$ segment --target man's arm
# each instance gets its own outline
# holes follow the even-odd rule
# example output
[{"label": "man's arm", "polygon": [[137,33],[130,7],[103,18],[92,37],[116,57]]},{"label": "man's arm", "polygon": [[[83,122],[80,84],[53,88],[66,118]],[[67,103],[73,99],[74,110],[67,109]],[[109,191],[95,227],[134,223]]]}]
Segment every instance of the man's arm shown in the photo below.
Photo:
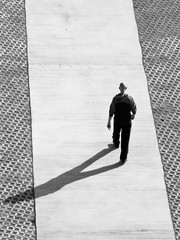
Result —
[{"label": "man's arm", "polygon": [[113,99],[110,106],[109,111],[109,116],[108,120],[107,127],[110,131],[111,128],[111,121],[113,116],[115,112],[115,104],[114,97]]},{"label": "man's arm", "polygon": [[109,116],[107,126],[108,129],[111,130],[111,122],[112,116]]},{"label": "man's arm", "polygon": [[133,98],[131,98],[131,113],[132,111],[131,119],[133,120],[135,117],[137,110],[137,108],[135,102]]}]

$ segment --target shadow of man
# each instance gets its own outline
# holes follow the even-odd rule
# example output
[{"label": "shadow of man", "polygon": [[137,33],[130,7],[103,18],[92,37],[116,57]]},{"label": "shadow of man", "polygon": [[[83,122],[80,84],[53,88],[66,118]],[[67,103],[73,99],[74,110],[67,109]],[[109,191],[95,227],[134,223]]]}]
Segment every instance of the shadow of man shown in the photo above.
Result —
[{"label": "shadow of man", "polygon": [[108,148],[106,148],[102,150],[98,153],[83,163],[68,171],[58,176],[43,184],[38,186],[33,189],[26,190],[24,193],[21,193],[15,196],[10,197],[4,200],[5,204],[9,203],[13,203],[14,204],[17,202],[30,200],[34,198],[34,192],[35,194],[35,198],[37,198],[51,194],[58,191],[65,186],[76,181],[95,175],[111,170],[118,167],[122,166],[123,164],[119,162],[117,163],[106,166],[93,170],[82,172],[85,169],[89,166],[93,164],[93,163],[106,155],[116,149],[113,144],[108,144]]}]

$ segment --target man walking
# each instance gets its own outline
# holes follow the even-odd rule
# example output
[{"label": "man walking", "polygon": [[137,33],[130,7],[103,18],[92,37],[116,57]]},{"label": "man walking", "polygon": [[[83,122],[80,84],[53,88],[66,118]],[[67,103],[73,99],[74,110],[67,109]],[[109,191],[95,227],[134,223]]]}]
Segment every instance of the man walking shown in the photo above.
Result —
[{"label": "man walking", "polygon": [[114,122],[113,137],[112,135],[114,145],[117,149],[119,147],[119,143],[120,133],[121,131],[121,149],[120,160],[123,164],[126,161],[128,152],[129,141],[131,129],[132,121],[135,117],[136,111],[137,111],[135,102],[134,101],[132,97],[127,94],[125,94],[125,90],[127,89],[126,85],[124,83],[120,83],[119,89],[120,91],[121,92],[114,97],[110,106],[109,113],[109,117],[107,125],[107,127],[110,131],[111,127],[111,120],[114,114]]}]

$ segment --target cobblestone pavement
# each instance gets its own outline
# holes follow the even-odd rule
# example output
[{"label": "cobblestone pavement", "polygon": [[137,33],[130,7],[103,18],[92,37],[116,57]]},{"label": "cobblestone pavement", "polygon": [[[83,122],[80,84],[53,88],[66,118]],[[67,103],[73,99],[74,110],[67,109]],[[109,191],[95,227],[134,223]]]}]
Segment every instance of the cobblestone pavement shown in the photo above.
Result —
[{"label": "cobblestone pavement", "polygon": [[[24,239],[32,240],[36,238],[33,182],[32,161],[31,128],[30,101],[29,92],[26,27],[25,4],[23,0],[13,1],[1,0],[1,40],[2,44],[1,71],[1,82],[0,86],[1,94],[1,148],[0,152],[1,170],[1,210],[0,223],[1,227],[0,236],[1,239],[16,240]],[[144,68],[147,76],[147,80],[157,135],[162,161],[166,186],[176,239],[180,239],[180,233],[179,202],[180,198],[179,187],[180,166],[179,162],[180,152],[180,145],[179,141],[180,133],[180,84],[179,80],[180,64],[180,57],[179,53],[180,45],[180,0],[147,0],[143,1],[139,0],[133,0],[135,13],[139,34],[139,40],[142,48]]]},{"label": "cobblestone pavement", "polygon": [[[31,138],[31,126],[30,105],[28,75],[27,48],[26,27],[25,4],[23,0],[16,0],[12,1],[2,0],[0,4],[1,14],[0,30],[1,32],[1,63],[0,67],[1,77],[0,83],[1,101],[1,133],[0,137],[1,141],[0,158],[1,165],[0,170],[1,178],[0,199],[1,203],[0,224],[0,239],[15,240],[34,240],[36,237],[34,202],[33,180],[32,163]],[[26,190],[22,197],[20,193]]]},{"label": "cobblestone pavement", "polygon": [[164,175],[172,218],[176,237],[176,239],[180,239],[180,208],[179,204],[180,198],[179,186],[180,168],[180,80],[179,82],[180,69],[180,0],[162,0],[156,1],[147,0],[143,1],[139,0],[133,0],[135,13],[139,34],[139,40],[142,48],[143,58],[143,63],[147,79],[152,108],[161,157],[164,171]]}]

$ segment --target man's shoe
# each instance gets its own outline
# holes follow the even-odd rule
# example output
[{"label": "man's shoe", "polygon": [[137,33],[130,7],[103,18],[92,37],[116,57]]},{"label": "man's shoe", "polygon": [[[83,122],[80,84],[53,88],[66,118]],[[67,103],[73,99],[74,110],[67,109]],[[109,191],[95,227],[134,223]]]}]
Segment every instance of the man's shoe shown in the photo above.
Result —
[{"label": "man's shoe", "polygon": [[114,142],[113,143],[115,148],[119,148],[119,144]]},{"label": "man's shoe", "polygon": [[127,160],[127,158],[125,159],[120,158],[120,159],[119,163],[123,165]]}]

